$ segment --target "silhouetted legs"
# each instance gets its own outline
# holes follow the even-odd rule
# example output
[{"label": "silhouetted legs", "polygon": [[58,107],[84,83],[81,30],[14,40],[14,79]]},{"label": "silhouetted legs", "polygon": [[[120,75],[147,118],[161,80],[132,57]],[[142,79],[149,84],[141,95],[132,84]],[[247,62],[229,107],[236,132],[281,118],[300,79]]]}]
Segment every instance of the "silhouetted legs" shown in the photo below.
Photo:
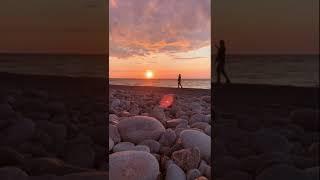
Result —
[{"label": "silhouetted legs", "polygon": [[178,81],[178,88],[181,88],[179,87],[183,88],[180,81],[179,83]]},{"label": "silhouetted legs", "polygon": [[221,82],[221,74],[225,77],[226,81],[226,83],[230,83],[230,80],[225,71],[225,68],[224,63],[218,63],[217,70],[217,84],[220,84]]}]

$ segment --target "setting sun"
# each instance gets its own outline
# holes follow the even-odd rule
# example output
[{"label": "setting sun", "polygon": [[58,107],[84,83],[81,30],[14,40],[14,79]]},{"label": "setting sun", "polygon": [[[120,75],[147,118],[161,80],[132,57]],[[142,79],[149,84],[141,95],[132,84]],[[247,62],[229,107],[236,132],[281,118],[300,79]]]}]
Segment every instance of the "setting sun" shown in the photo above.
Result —
[{"label": "setting sun", "polygon": [[148,69],[145,73],[145,77],[148,79],[152,79],[154,76],[154,75],[153,71],[149,70]]}]

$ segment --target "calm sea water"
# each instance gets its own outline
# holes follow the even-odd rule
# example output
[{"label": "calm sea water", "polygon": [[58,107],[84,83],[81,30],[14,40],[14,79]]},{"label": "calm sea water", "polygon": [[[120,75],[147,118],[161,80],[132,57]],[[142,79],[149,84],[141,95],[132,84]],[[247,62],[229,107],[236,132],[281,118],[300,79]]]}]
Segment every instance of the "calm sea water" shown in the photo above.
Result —
[{"label": "calm sea water", "polygon": [[237,56],[232,56],[228,57],[226,69],[229,74],[232,81],[238,83],[261,84],[286,85],[299,86],[315,87],[315,86],[319,87],[319,55],[267,55],[263,56],[259,55],[239,55]]},{"label": "calm sea water", "polygon": [[[237,55],[237,56],[228,56],[226,68],[232,82],[237,83],[264,84],[303,86],[319,86],[319,56],[315,55]],[[14,73],[48,75],[71,76],[104,77],[108,74],[106,63],[108,63],[105,56],[56,55],[0,55],[0,72],[9,72]],[[110,79],[110,84],[129,85],[143,85],[173,87],[177,87],[177,83],[176,80],[162,80]],[[183,79],[182,83],[184,87],[193,88],[202,88],[206,89],[210,88],[210,80],[191,80]]]},{"label": "calm sea water", "polygon": [[[176,88],[177,86],[177,80],[175,79],[109,79],[109,84],[118,85],[140,86],[147,86],[166,87],[172,87]],[[183,79],[182,82],[182,86],[185,88],[189,88],[206,89],[210,89],[211,84],[211,80],[209,79]]]},{"label": "calm sea water", "polygon": [[106,65],[107,61],[105,56],[101,55],[59,55],[31,54],[11,55],[13,54],[1,55],[0,53],[0,72],[5,72],[26,74],[47,75],[67,76],[71,76],[100,77],[104,77],[107,73],[107,67]]}]

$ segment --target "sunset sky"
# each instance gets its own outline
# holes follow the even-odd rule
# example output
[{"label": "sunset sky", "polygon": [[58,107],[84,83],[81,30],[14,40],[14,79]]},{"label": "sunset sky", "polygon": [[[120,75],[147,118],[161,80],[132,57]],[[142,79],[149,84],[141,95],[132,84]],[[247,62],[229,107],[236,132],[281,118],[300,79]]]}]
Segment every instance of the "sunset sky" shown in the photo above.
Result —
[{"label": "sunset sky", "polygon": [[0,0],[0,53],[62,53],[85,54],[101,54],[106,52],[107,26],[107,9],[106,11],[107,3],[101,0],[78,0],[74,1],[70,0],[29,0],[25,1],[17,0]]},{"label": "sunset sky", "polygon": [[213,9],[213,28],[214,38],[219,39],[225,39],[227,44],[228,52],[234,54],[293,54],[319,54],[319,0],[241,0],[237,1],[223,0],[214,0]]},{"label": "sunset sky", "polygon": [[[209,74],[208,67],[208,60],[210,45],[210,0],[109,0],[110,27],[109,31],[110,39],[110,51],[111,59],[110,64],[114,71],[110,75],[114,77],[122,77],[124,71],[140,78],[140,69],[154,68],[156,78],[161,68],[161,77],[175,77],[178,71],[185,77],[190,77],[191,67],[199,70],[193,74],[199,77],[205,77]],[[30,0],[26,1],[16,0],[0,0],[0,53],[65,53],[88,54],[101,54],[106,52],[108,31],[106,27],[107,15],[107,1],[97,0]],[[270,0],[266,1],[248,0],[235,1],[225,0],[213,0],[213,25],[214,41],[225,38],[229,54],[246,53],[279,54],[313,54],[318,53],[319,45],[319,0]]]},{"label": "sunset sky", "polygon": [[151,70],[154,74],[154,78],[158,79],[175,79],[179,73],[185,78],[209,79],[210,77],[210,16],[210,0],[141,0],[137,1],[125,0],[112,0],[109,4],[110,13],[109,22],[109,56],[110,54],[109,72],[110,78],[144,78],[146,70]]}]

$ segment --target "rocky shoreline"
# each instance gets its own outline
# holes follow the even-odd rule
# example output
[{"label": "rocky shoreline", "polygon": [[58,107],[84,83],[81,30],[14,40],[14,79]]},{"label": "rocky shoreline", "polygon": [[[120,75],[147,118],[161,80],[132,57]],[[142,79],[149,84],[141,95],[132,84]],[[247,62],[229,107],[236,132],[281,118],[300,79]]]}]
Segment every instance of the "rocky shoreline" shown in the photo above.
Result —
[{"label": "rocky shoreline", "polygon": [[[0,94],[0,179],[35,180],[46,179],[51,180],[84,179],[103,180],[108,179],[106,150],[107,140],[107,126],[106,122],[107,116],[107,111],[105,91],[106,89],[103,83],[99,84],[94,84],[99,80],[93,81],[76,78],[24,75],[20,75],[1,73],[0,79],[1,83]],[[87,87],[90,82],[92,90]]]},{"label": "rocky shoreline", "polygon": [[[202,115],[211,117],[209,105],[204,103],[210,99],[208,95],[195,90],[182,90],[163,88],[114,86],[110,88],[111,96],[109,100],[109,134],[109,143],[110,173],[111,177],[122,179],[136,179],[133,177],[152,179],[159,173],[161,179],[214,179],[223,180],[236,179],[245,180],[296,179],[319,180],[319,121],[318,88],[293,87],[287,86],[257,85],[234,84],[216,87],[214,91],[215,107],[215,117],[214,122],[205,118],[195,118]],[[140,121],[145,122],[159,122],[163,125],[156,126],[152,131],[159,131],[160,137],[149,137]],[[213,147],[212,151],[213,161],[208,160],[205,154],[209,147],[202,146],[207,143],[203,135],[209,136]],[[159,109],[162,98],[168,96],[174,96],[174,102],[171,106]],[[134,163],[139,159],[145,159],[140,164]],[[126,101],[135,102],[128,107]],[[208,130],[212,126],[212,137]],[[213,168],[213,177],[209,174]],[[201,108],[197,108],[196,104],[200,104]],[[131,133],[138,131],[142,134]]]},{"label": "rocky shoreline", "polygon": [[214,156],[213,167],[214,179],[221,180],[235,179],[240,180],[281,180],[285,179],[296,180],[319,180],[319,119],[318,88],[312,88],[281,86],[255,85],[227,85],[215,88],[215,121],[213,127],[213,143],[214,147],[212,152]]},{"label": "rocky shoreline", "polygon": [[160,179],[173,180],[198,179],[200,180],[211,179],[211,101],[210,90],[143,87],[110,86],[109,93],[109,169],[110,179],[133,180],[145,180]]},{"label": "rocky shoreline", "polygon": [[[319,123],[318,88],[259,85],[228,85],[214,88],[214,100],[215,120],[211,119],[211,104],[210,90],[115,86],[106,89],[105,79],[93,78],[76,78],[9,74],[0,72],[0,179],[14,179],[29,180],[46,179],[50,180],[85,179],[112,179],[164,179],[169,180],[196,179],[201,180],[210,179],[225,180],[234,179],[245,180],[293,179],[319,180]],[[109,90],[109,103],[106,101]],[[106,138],[109,130],[109,140]],[[213,173],[211,178],[211,168]]]}]

